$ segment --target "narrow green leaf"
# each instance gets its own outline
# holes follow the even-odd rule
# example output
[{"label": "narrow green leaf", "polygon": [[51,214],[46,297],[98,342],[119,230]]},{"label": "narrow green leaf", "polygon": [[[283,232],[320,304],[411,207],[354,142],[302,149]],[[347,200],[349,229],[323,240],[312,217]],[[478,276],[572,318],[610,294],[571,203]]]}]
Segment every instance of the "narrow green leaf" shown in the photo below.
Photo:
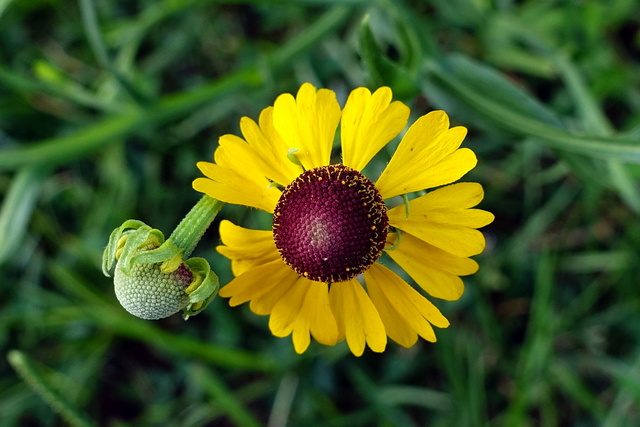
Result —
[{"label": "narrow green leaf", "polygon": [[428,79],[424,84],[425,93],[445,97],[466,107],[479,117],[484,118],[495,126],[512,133],[523,136],[530,136],[550,147],[601,159],[615,159],[625,162],[640,163],[640,141],[622,138],[606,137],[595,135],[580,135],[562,129],[560,123],[545,109],[531,97],[525,96],[504,79],[496,79],[496,72],[490,71],[481,72],[482,67],[465,58],[453,56],[440,63],[431,62],[427,64]]},{"label": "narrow green leaf", "polygon": [[586,383],[585,379],[577,372],[575,368],[560,360],[555,360],[550,367],[552,381],[557,384],[562,391],[573,398],[575,402],[594,415],[599,421],[598,425],[602,425],[606,411],[605,405],[598,399],[596,394],[590,388]]},{"label": "narrow green leaf", "polygon": [[537,264],[535,287],[535,292],[532,302],[529,322],[525,342],[520,353],[520,358],[518,362],[518,373],[516,379],[516,387],[517,393],[507,412],[506,419],[506,425],[522,425],[529,407],[539,402],[544,394],[543,390],[548,387],[549,369],[549,361],[553,353],[553,343],[557,324],[551,311],[553,306],[552,301],[555,266],[551,254],[545,253]]},{"label": "narrow green leaf", "polygon": [[640,214],[640,182],[632,177],[631,173],[628,169],[632,167],[638,168],[638,165],[627,165],[619,161],[609,160],[607,164],[610,179],[613,186],[619,193],[621,197],[634,212]]},{"label": "narrow green leaf", "polygon": [[235,425],[250,427],[257,427],[261,425],[255,418],[248,409],[234,394],[219,375],[211,369],[208,369],[200,365],[195,367],[193,371],[193,380],[198,382],[203,389],[207,391],[212,400],[212,404],[220,408]]},{"label": "narrow green leaf", "polygon": [[4,199],[0,212],[0,265],[10,259],[19,247],[26,233],[27,226],[29,222],[43,183],[46,176],[45,170],[33,168],[25,168],[19,172],[13,181]]},{"label": "narrow green leaf", "polygon": [[6,355],[9,362],[14,369],[20,376],[33,390],[37,394],[46,401],[49,406],[62,416],[63,419],[72,426],[85,427],[94,425],[91,421],[68,401],[65,397],[65,393],[61,390],[56,389],[52,383],[46,379],[32,361],[23,353],[16,350],[12,350]]},{"label": "narrow green leaf", "polygon": [[[585,80],[576,67],[563,55],[554,55],[554,62],[566,84],[582,123],[584,129],[596,135],[605,136],[613,135],[615,131],[588,88]],[[608,159],[606,163],[606,173],[599,176],[599,180],[605,180],[609,186],[617,190],[621,197],[636,213],[640,213],[640,188],[635,180],[631,176],[630,167],[638,167],[634,165],[625,165],[620,160]]]},{"label": "narrow green leaf", "polygon": [[11,4],[13,0],[0,0],[0,19],[7,7]]},{"label": "narrow green leaf", "polygon": [[393,88],[396,97],[402,98],[410,96],[417,92],[414,79],[406,69],[393,62],[385,55],[382,52],[376,41],[370,26],[370,18],[367,14],[363,19],[360,27],[359,40],[360,53],[368,71],[373,86],[389,86]]},{"label": "narrow green leaf", "polygon": [[[505,122],[507,117],[501,119],[500,114],[504,110],[512,113],[509,117],[514,116],[520,117],[552,127],[560,129],[564,128],[562,121],[550,110],[524,90],[517,86],[504,75],[490,67],[461,54],[453,54],[441,58],[438,62],[431,61],[426,64],[429,79],[426,83],[436,83],[438,89],[447,91],[441,96],[447,96],[460,103],[462,108],[471,109],[473,114],[477,114],[479,110],[487,110],[483,115],[491,114],[490,118],[497,123]],[[497,106],[503,106],[496,113],[492,110]],[[514,127],[506,123],[509,131]],[[432,97],[431,92],[427,91],[425,93]]]},{"label": "narrow green leaf", "polygon": [[94,3],[94,0],[79,0],[79,4],[82,18],[82,21],[89,45],[90,45],[99,64],[108,71],[128,94],[139,104],[145,104],[151,101],[119,71],[115,67],[108,54],[101,35]]}]

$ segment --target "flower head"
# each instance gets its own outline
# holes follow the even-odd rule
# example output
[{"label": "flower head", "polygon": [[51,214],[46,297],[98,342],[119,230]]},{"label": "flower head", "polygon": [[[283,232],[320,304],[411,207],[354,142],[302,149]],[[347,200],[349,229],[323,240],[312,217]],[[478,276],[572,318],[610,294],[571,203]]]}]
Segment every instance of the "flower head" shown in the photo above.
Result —
[{"label": "flower head", "polygon": [[[413,346],[419,337],[436,342],[433,326],[444,328],[450,323],[422,293],[445,300],[456,300],[463,294],[462,276],[476,273],[478,264],[468,257],[482,253],[486,241],[477,229],[493,221],[492,213],[473,208],[482,200],[483,190],[479,183],[454,183],[475,166],[477,160],[471,149],[459,148],[467,132],[463,127],[449,128],[448,116],[440,110],[424,115],[408,128],[388,164],[374,183],[361,172],[373,157],[405,129],[410,109],[400,101],[392,101],[391,89],[384,87],[372,93],[364,87],[351,92],[342,110],[333,91],[303,84],[294,98],[290,93],[279,96],[273,106],[263,110],[257,123],[246,117],[239,122],[243,137],[223,135],[214,154],[215,163],[201,162],[197,165],[206,177],[195,179],[193,188],[221,201],[258,208],[273,214],[272,231],[250,230],[223,220],[219,229],[223,244],[217,250],[229,259],[235,278],[219,291],[234,306],[247,302],[254,313],[270,316],[268,325],[275,336],[291,336],[297,353],[305,352],[312,337],[321,344],[333,345],[344,339],[355,356],[361,355],[366,345],[375,352],[384,351],[388,337],[404,347]],[[391,268],[380,263],[383,252],[415,281],[420,289],[416,290]],[[337,127],[340,126],[342,164],[330,164]],[[400,195],[405,202],[388,207]]]}]

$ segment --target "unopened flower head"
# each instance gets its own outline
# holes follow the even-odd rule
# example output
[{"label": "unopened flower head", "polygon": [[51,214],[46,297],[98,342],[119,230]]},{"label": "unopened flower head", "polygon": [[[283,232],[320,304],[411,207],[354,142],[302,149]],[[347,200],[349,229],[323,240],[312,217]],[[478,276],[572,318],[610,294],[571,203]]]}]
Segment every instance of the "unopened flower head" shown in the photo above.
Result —
[{"label": "unopened flower head", "polygon": [[103,255],[103,270],[107,277],[115,264],[114,283],[115,294],[121,305],[130,313],[143,319],[154,320],[168,317],[182,310],[185,318],[196,314],[203,310],[215,295],[218,287],[217,276],[210,270],[208,262],[201,258],[183,259],[183,248],[177,247],[171,239],[165,240],[163,234],[139,221],[131,220],[126,222],[112,233],[109,244]]}]

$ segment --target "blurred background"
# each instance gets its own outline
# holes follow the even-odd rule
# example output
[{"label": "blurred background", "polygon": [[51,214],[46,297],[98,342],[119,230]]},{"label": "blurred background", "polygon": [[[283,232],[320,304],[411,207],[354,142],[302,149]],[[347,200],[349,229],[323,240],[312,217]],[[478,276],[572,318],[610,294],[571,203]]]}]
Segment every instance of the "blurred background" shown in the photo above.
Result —
[{"label": "blurred background", "polygon": [[[442,0],[424,1],[398,0],[233,0],[0,0],[0,425],[53,426],[65,425],[144,426],[625,426],[640,425],[640,3],[635,0],[588,1]],[[454,124],[470,128],[464,145],[475,150],[480,163],[463,180],[481,182],[486,196],[480,207],[496,214],[496,221],[484,229],[488,244],[476,275],[465,278],[466,292],[458,302],[433,301],[452,321],[435,344],[422,341],[408,350],[390,342],[386,353],[352,357],[344,343],[329,348],[313,344],[304,355],[295,355],[290,340],[271,337],[266,319],[218,298],[202,313],[186,322],[178,315],[159,321],[144,321],[127,314],[116,301],[111,280],[101,275],[101,256],[111,230],[133,217],[169,234],[200,197],[191,187],[198,160],[210,160],[220,134],[237,133],[241,116],[254,118],[282,92],[294,92],[306,81],[335,90],[342,103],[351,88],[389,86],[412,110],[411,121],[433,109],[446,109]],[[269,217],[255,210],[226,205],[194,254],[208,259],[224,284],[231,279],[228,261],[216,254],[218,220],[226,218],[250,227],[269,228]],[[375,161],[384,165],[395,143]]]}]

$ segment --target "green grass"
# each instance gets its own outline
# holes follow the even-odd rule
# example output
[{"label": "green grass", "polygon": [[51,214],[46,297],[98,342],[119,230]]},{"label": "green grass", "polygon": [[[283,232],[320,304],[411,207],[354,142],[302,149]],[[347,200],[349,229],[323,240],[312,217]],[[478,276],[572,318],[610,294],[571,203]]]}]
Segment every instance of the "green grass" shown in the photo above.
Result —
[{"label": "green grass", "polygon": [[[0,425],[348,426],[635,426],[640,418],[640,5],[635,0],[589,1],[435,0],[431,1],[285,0],[220,1],[206,0],[72,1],[0,0],[0,346]],[[396,97],[411,106],[413,118],[440,107],[470,131],[464,145],[475,150],[480,163],[464,180],[481,182],[486,192],[481,207],[496,214],[496,221],[484,229],[488,242],[478,274],[465,278],[466,292],[459,302],[435,301],[452,322],[434,344],[422,342],[408,350],[391,343],[385,353],[353,357],[343,343],[329,348],[313,344],[304,355],[295,355],[290,340],[271,337],[265,319],[216,298],[204,312],[184,322],[177,316],[150,323],[130,316],[116,302],[111,281],[101,274],[101,256],[111,231],[131,217],[169,233],[201,196],[191,189],[198,160],[209,160],[220,135],[237,132],[240,116],[255,117],[281,93],[294,91],[305,81],[335,90],[343,98],[353,87],[391,85]],[[231,279],[228,262],[213,250],[219,239],[213,226],[193,254],[207,258],[223,284]],[[250,226],[268,226],[268,218],[254,210],[226,205],[219,216]]]}]

